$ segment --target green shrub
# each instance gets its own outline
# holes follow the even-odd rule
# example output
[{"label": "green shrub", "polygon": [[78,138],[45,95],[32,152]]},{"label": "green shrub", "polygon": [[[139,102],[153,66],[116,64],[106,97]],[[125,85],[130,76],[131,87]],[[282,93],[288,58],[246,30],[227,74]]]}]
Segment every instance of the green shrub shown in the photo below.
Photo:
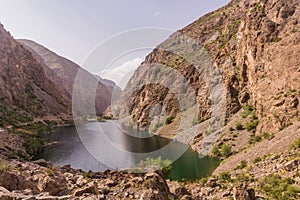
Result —
[{"label": "green shrub", "polygon": [[255,164],[261,161],[263,159],[260,157],[258,157],[254,159],[253,163]]},{"label": "green shrub", "polygon": [[295,181],[290,178],[286,178],[284,179],[280,176],[276,174],[272,174],[264,178],[259,181],[259,187],[261,191],[267,195],[267,199],[285,200],[292,199],[299,199],[300,192],[300,188],[293,185]]},{"label": "green shrub", "polygon": [[46,172],[48,176],[55,176],[56,172],[57,171],[53,168],[46,168],[45,171]]},{"label": "green shrub", "polygon": [[279,37],[278,37],[273,41],[276,43],[281,41],[283,39]]},{"label": "green shrub", "polygon": [[93,172],[92,171],[88,171],[83,173],[85,174],[83,176],[86,178],[92,178],[93,176]]},{"label": "green shrub", "polygon": [[261,136],[258,136],[254,134],[252,134],[248,140],[249,145],[250,144],[254,144],[258,142],[262,141],[262,140]]},{"label": "green shrub", "polygon": [[224,182],[230,182],[231,180],[231,174],[228,172],[223,172],[219,174],[219,179]]},{"label": "green shrub", "polygon": [[262,137],[265,139],[270,140],[274,137],[273,135],[268,133],[269,132],[264,132]]},{"label": "green shrub", "polygon": [[223,144],[221,148],[221,155],[226,158],[230,156],[232,152],[231,149],[231,147],[229,145],[225,144]]},{"label": "green shrub", "polygon": [[246,105],[243,109],[242,117],[245,118],[254,111],[255,111],[255,110],[254,106],[250,105]]},{"label": "green shrub", "polygon": [[247,161],[246,160],[242,160],[240,163],[235,169],[244,169],[247,165]]},{"label": "green shrub", "polygon": [[247,173],[241,173],[237,175],[236,178],[236,182],[242,183],[240,182],[246,182],[253,181],[253,179],[251,175]]},{"label": "green shrub", "polygon": [[247,122],[246,125],[246,130],[250,132],[254,132],[253,133],[255,132],[257,127],[259,123],[259,120],[252,120],[254,121]]},{"label": "green shrub", "polygon": [[167,117],[165,123],[166,125],[170,124],[174,121],[175,117],[176,116],[169,116],[171,117]]},{"label": "green shrub", "polygon": [[210,118],[206,117],[204,118],[200,118],[198,122],[199,123],[201,123],[209,119]]},{"label": "green shrub", "polygon": [[206,182],[207,184],[208,178],[206,177],[202,178],[199,180],[199,182],[202,187],[205,186]]},{"label": "green shrub", "polygon": [[294,147],[296,148],[300,148],[300,138],[299,138],[296,140],[295,141],[293,144]]},{"label": "green shrub", "polygon": [[219,149],[217,145],[215,145],[212,150],[212,154],[217,157],[218,155],[219,157],[220,153]]},{"label": "green shrub", "polygon": [[243,130],[243,127],[241,123],[240,122],[236,122],[236,129],[239,130]]}]

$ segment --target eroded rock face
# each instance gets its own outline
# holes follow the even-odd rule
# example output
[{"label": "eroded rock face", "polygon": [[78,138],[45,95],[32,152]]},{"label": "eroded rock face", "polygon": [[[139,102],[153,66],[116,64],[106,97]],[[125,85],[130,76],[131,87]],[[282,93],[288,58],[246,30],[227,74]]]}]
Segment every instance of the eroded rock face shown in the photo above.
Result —
[{"label": "eroded rock face", "polygon": [[[141,84],[143,79],[158,80],[164,84],[173,82],[176,86],[180,85],[175,79],[151,69],[155,63],[176,71],[184,77],[194,92],[199,103],[196,120],[212,117],[212,87],[208,87],[211,83],[206,79],[205,73],[201,73],[205,66],[211,69],[216,67],[221,75],[221,81],[224,88],[224,93],[226,100],[225,111],[227,119],[240,110],[245,104],[251,104],[256,108],[258,117],[260,122],[257,128],[257,133],[269,132],[276,133],[279,129],[299,120],[299,108],[300,88],[299,72],[300,39],[299,28],[300,12],[298,0],[286,1],[243,1],[233,1],[228,5],[214,12],[208,14],[174,34],[148,55],[145,61],[137,70],[129,82],[124,92],[123,97],[129,94],[132,96],[123,99],[115,108],[115,113],[120,116],[129,115],[133,123],[139,126],[148,126],[154,118],[150,108],[159,103],[166,110],[167,115],[175,115],[181,112],[180,104],[176,103],[176,95],[172,95],[168,89],[155,85],[140,86],[138,90],[134,86]],[[191,47],[187,45],[185,50],[201,57],[204,51],[198,51],[197,45],[204,46],[212,62],[203,63],[204,58],[199,66],[186,54],[182,55],[182,46],[187,41],[191,41],[196,44]]]},{"label": "eroded rock face", "polygon": [[[58,87],[64,88],[71,97],[73,95],[74,83],[76,86],[76,91],[79,93],[81,109],[77,109],[82,113],[86,113],[89,114],[90,109],[88,109],[88,106],[94,99],[95,103],[96,114],[100,114],[105,111],[110,104],[112,100],[112,95],[114,98],[118,98],[120,92],[120,88],[113,82],[108,80],[102,79],[99,77],[91,74],[73,62],[56,54],[48,49],[37,43],[29,40],[18,40],[24,47],[28,49],[39,62],[43,65],[48,77],[54,81]],[[57,82],[55,77],[59,77],[61,79],[61,83]],[[96,93],[94,98],[93,93]],[[52,76],[51,72],[55,74]]]},{"label": "eroded rock face", "polygon": [[65,90],[56,87],[56,85],[49,79],[48,79],[44,70],[40,63],[36,60],[32,54],[16,41],[12,37],[4,28],[0,25],[0,70],[0,90],[1,106],[15,106],[20,108],[39,117],[42,117],[52,115],[54,116],[59,115],[64,116],[66,120],[70,119],[71,113],[71,101],[70,96],[66,95]]}]

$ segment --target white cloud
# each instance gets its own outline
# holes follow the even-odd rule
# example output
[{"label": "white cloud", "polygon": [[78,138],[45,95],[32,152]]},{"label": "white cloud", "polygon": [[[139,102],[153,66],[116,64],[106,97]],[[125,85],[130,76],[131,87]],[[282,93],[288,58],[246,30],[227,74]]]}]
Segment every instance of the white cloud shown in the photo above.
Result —
[{"label": "white cloud", "polygon": [[110,69],[103,70],[99,75],[102,77],[100,78],[107,78],[105,79],[113,80],[117,85],[123,89],[124,89],[127,83],[133,74],[134,72],[143,61],[143,59],[141,58],[136,58],[132,60],[127,62],[124,62],[122,65],[114,67]]},{"label": "white cloud", "polygon": [[160,15],[160,13],[159,12],[155,12],[153,15],[153,17],[156,17]]}]

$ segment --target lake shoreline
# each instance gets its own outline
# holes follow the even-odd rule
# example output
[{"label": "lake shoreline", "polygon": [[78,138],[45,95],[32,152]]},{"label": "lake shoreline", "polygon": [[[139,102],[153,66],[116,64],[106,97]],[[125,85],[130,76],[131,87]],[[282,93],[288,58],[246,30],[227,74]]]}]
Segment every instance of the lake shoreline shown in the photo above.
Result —
[{"label": "lake shoreline", "polygon": [[[156,149],[159,149],[170,143],[170,139],[155,135],[150,138],[136,138],[123,133],[116,133],[115,126],[113,123],[105,122],[94,122],[90,123],[86,123],[81,127],[79,127],[80,131],[85,130],[86,134],[79,135],[75,126],[59,128],[46,135],[52,140],[44,147],[44,151],[37,158],[43,158],[53,163],[61,166],[69,164],[74,168],[81,169],[85,171],[104,171],[108,169],[117,169],[132,168],[133,164],[137,166],[140,161],[137,157],[128,157],[120,155],[117,157],[113,156],[114,160],[108,161],[116,164],[108,164],[107,166],[103,166],[102,161],[106,162],[104,158],[89,157],[98,152],[102,152],[111,147],[105,146],[107,142],[100,143],[95,146],[100,149],[90,155],[90,149],[82,144],[82,139],[93,142],[88,144],[93,146],[92,143],[98,139],[91,139],[96,136],[100,137],[96,129],[100,125],[103,129],[108,131],[105,137],[109,137],[113,138],[112,142],[115,142],[115,145],[126,144],[127,151],[131,154],[138,151],[140,155],[144,152],[151,152]],[[176,142],[172,142],[171,151],[169,152],[177,152],[181,155],[172,162],[173,168],[172,176],[175,178],[169,180],[180,180],[183,178],[188,180],[192,180],[210,175],[219,164],[219,160],[210,157],[204,158],[199,158],[198,152],[193,151],[190,147],[184,144]],[[127,167],[120,161],[127,157],[132,164]],[[108,151],[111,153],[103,153],[113,155],[116,153]],[[180,153],[180,149],[184,149],[184,153]],[[165,160],[164,156],[162,156],[162,160]],[[152,157],[155,161],[156,157]]]}]

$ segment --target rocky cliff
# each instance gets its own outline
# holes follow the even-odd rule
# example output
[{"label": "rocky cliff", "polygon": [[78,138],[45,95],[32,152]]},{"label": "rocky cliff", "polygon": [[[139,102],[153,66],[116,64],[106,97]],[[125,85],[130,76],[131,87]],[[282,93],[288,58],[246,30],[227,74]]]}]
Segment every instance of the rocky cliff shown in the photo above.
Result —
[{"label": "rocky cliff", "polygon": [[[266,132],[274,134],[288,126],[299,121],[300,75],[299,56],[300,36],[299,31],[300,9],[298,0],[286,1],[254,1],[234,0],[226,6],[204,16],[171,36],[148,55],[144,63],[140,66],[131,79],[124,92],[121,102],[115,106],[115,113],[130,124],[140,127],[145,127],[157,124],[157,117],[162,115],[181,118],[188,108],[197,105],[197,109],[189,115],[193,122],[191,126],[217,116],[225,116],[224,124],[228,123],[235,114],[249,106],[256,110],[256,114],[252,120],[255,126],[255,134],[262,134]],[[170,73],[178,73],[183,78],[194,93],[185,91],[187,87],[182,87],[174,93],[174,87],[180,85],[178,78]],[[185,100],[195,98],[198,103],[190,104],[184,101],[177,95],[181,92],[186,94]],[[192,137],[201,138],[205,131],[199,129],[197,134]],[[166,73],[162,69],[168,69],[173,71]],[[127,105],[126,108],[120,108],[120,105]],[[161,105],[160,109],[155,108],[155,105]],[[222,111],[216,113],[215,107]],[[179,125],[173,130],[180,130]],[[146,77],[149,81],[143,82]],[[221,100],[225,98],[225,103]]]},{"label": "rocky cliff", "polygon": [[[48,78],[44,69],[35,57],[21,45],[13,39],[11,35],[0,25],[0,44],[1,42],[0,51],[0,71],[1,69],[0,78],[0,85],[1,111],[14,106],[26,112],[33,117],[39,117],[52,116],[55,118],[59,118],[59,116],[65,116],[60,119],[71,119],[71,101],[70,97],[63,89],[59,88]],[[8,113],[1,113],[4,115]]]},{"label": "rocky cliff", "polygon": [[[77,109],[83,114],[91,114],[88,107],[95,98],[95,105],[96,113],[100,114],[107,109],[107,108],[111,103],[111,98],[113,94],[117,98],[119,94],[120,90],[114,82],[102,79],[100,77],[96,77],[73,62],[67,59],[60,56],[39,44],[35,42],[28,40],[17,40],[27,49],[31,52],[40,63],[44,63],[46,68],[49,68],[44,70],[51,70],[62,80],[62,84],[56,81],[58,87],[63,87],[68,93],[72,97],[73,94],[74,84],[76,85],[76,92],[78,92],[77,96],[81,98],[80,100],[81,109]],[[95,96],[93,99],[93,94]]]}]

